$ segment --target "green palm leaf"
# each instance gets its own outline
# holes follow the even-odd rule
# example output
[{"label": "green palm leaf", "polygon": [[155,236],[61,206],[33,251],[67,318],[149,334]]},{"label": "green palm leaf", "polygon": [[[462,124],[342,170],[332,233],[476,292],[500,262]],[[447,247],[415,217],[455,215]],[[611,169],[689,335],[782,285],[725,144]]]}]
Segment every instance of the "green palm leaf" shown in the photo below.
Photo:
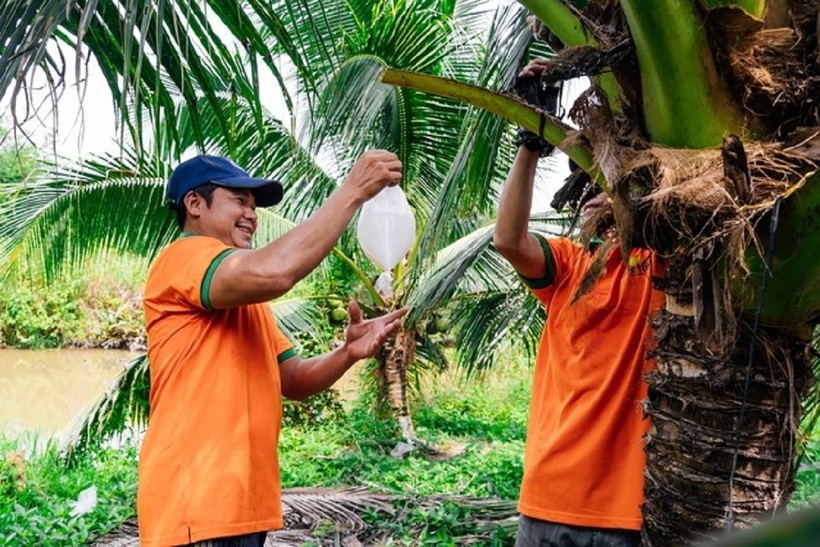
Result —
[{"label": "green palm leaf", "polygon": [[103,251],[111,249],[151,258],[177,234],[172,214],[163,207],[165,171],[152,164],[142,164],[134,158],[122,159],[108,156],[93,159],[78,167],[55,171],[49,176],[15,189],[5,189],[14,192],[13,198],[0,204],[0,215],[5,219],[0,231],[0,275],[6,275],[24,262],[51,280],[64,269],[69,270],[83,266],[87,259]]},{"label": "green palm leaf", "polygon": [[69,462],[75,461],[93,447],[99,446],[115,434],[125,431],[129,428],[143,427],[147,424],[149,412],[148,398],[149,394],[150,376],[147,355],[141,354],[130,361],[126,367],[108,388],[107,392],[100,396],[69,436],[70,441],[65,450],[66,457]]},{"label": "green palm leaf", "polygon": [[[47,42],[65,19],[68,9],[64,0],[52,0],[38,3],[24,0],[12,0],[4,4],[3,16],[0,29],[4,38],[2,54],[0,54],[0,96],[5,95],[8,88],[18,75],[30,73],[37,66],[48,66],[53,60],[50,53],[46,50]],[[19,91],[24,84],[24,79],[17,82],[15,92]]]},{"label": "green palm leaf", "polygon": [[[514,290],[519,284],[509,263],[491,246],[495,225],[490,225],[479,229],[455,242],[438,253],[435,261],[420,278],[416,289],[407,304],[412,310],[406,321],[414,323],[449,299],[456,297],[467,298],[471,295]],[[532,229],[553,235],[558,235],[566,228],[567,218],[554,214],[533,215]]]},{"label": "green palm leaf", "polygon": [[[438,253],[435,262],[419,280],[417,287],[408,303],[412,310],[407,320],[412,324],[449,302],[451,330],[456,333],[456,363],[470,373],[492,367],[510,348],[510,340],[519,341],[526,357],[530,359],[534,356],[544,319],[541,307],[516,278],[512,268],[491,246],[494,225],[480,229],[452,244]],[[542,214],[533,216],[532,229],[557,236],[567,228],[567,218],[554,214]]]},{"label": "green palm leaf", "polygon": [[[17,79],[14,95],[25,89],[20,75],[32,75],[39,71],[59,90],[67,67],[61,56],[55,59],[46,46],[55,39],[80,52],[85,48],[95,57],[106,79],[130,138],[142,146],[144,134],[153,126],[175,141],[177,98],[181,98],[190,108],[192,129],[198,143],[207,137],[199,125],[198,108],[204,102],[216,109],[220,93],[229,93],[253,106],[257,122],[261,122],[258,60],[279,84],[289,109],[293,104],[275,56],[283,53],[301,70],[306,71],[299,53],[274,11],[264,2],[177,2],[132,0],[128,2],[106,1],[89,2],[81,9],[67,2],[46,2],[35,9],[36,3],[15,2],[7,24],[20,24],[15,31],[7,30],[5,47],[0,59],[0,92],[5,93],[11,82]],[[232,140],[230,118],[217,118],[220,131],[229,143],[227,151],[238,149],[237,141]],[[230,34],[216,32],[213,22],[217,16]],[[260,20],[266,24],[264,35],[255,30]],[[78,55],[75,70],[80,77],[83,70]],[[249,53],[243,58],[236,55],[240,49]],[[151,123],[145,126],[146,115]],[[252,73],[246,76],[248,65]],[[275,42],[275,51],[269,42]]]},{"label": "green palm leaf", "polygon": [[[310,298],[280,298],[272,302],[272,308],[278,324],[287,337],[297,344],[309,341],[313,347],[325,348],[329,346],[326,334],[322,327],[327,324],[327,319],[319,304],[324,300],[318,295],[314,295]],[[305,358],[313,355],[304,355]]]},{"label": "green palm leaf", "polygon": [[[418,260],[423,261],[426,254],[440,247],[440,242],[452,241],[469,233],[485,218],[491,217],[494,212],[489,206],[495,202],[494,182],[502,180],[509,167],[509,158],[513,153],[511,142],[504,138],[508,125],[506,121],[488,112],[470,108],[457,140],[458,146],[452,162],[448,167],[437,200],[429,205],[430,212],[419,247]],[[489,31],[487,51],[476,75],[479,86],[510,88],[530,42],[529,35],[520,31],[523,21],[523,12],[517,9],[496,13]],[[438,157],[434,150],[429,150],[430,157]],[[454,223],[453,212],[457,215]]]}]

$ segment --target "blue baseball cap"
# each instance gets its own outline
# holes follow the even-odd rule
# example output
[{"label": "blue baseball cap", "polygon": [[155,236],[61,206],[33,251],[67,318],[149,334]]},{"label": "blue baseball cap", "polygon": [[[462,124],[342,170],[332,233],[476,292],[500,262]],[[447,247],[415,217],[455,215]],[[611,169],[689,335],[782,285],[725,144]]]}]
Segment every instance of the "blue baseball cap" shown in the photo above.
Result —
[{"label": "blue baseball cap", "polygon": [[175,207],[179,205],[188,192],[202,185],[210,183],[229,188],[250,189],[254,195],[257,207],[268,207],[281,201],[283,194],[283,188],[281,183],[274,180],[253,178],[249,174],[227,158],[208,155],[199,155],[178,165],[171,174],[166,190],[169,206]]}]

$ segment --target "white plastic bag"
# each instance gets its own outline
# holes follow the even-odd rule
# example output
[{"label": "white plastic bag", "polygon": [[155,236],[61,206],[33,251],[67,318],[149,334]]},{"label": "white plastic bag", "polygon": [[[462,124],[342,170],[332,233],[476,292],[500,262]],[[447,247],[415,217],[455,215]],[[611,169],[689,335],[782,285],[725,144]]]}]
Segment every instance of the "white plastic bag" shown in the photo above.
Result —
[{"label": "white plastic bag", "polygon": [[392,279],[390,272],[411,249],[415,240],[415,218],[404,193],[398,185],[385,188],[362,206],[357,225],[357,238],[366,256],[384,272],[377,282],[381,289],[386,285],[392,290]]},{"label": "white plastic bag", "polygon": [[80,516],[92,512],[95,508],[97,504],[97,486],[92,486],[80,492],[77,501],[70,501],[69,505],[73,507],[70,513],[71,518],[72,517]]}]

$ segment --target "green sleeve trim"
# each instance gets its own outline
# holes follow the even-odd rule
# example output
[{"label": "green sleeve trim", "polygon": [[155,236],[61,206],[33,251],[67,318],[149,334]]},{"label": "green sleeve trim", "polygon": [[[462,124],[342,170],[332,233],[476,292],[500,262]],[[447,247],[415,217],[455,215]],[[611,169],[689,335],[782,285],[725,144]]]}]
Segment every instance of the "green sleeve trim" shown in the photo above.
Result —
[{"label": "green sleeve trim", "polygon": [[538,240],[544,253],[545,259],[545,275],[541,278],[528,278],[523,276],[519,276],[525,284],[532,289],[542,289],[551,285],[555,278],[555,274],[554,263],[549,245],[546,239],[542,235],[535,234],[535,236]]},{"label": "green sleeve trim", "polygon": [[295,348],[290,348],[277,356],[277,362],[280,364],[289,359],[298,355],[298,354]]},{"label": "green sleeve trim", "polygon": [[209,293],[211,282],[214,274],[217,268],[226,257],[237,249],[230,248],[224,250],[213,259],[206,272],[201,285],[201,291],[200,296],[203,307],[209,310],[213,309],[210,302]]}]

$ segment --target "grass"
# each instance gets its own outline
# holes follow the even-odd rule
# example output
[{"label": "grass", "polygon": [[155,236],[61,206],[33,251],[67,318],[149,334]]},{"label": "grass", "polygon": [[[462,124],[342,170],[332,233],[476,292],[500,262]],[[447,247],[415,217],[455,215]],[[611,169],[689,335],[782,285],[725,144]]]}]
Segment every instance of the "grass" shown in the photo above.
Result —
[{"label": "grass", "polygon": [[[475,509],[450,500],[437,498],[430,504],[428,496],[450,495],[500,500],[507,513],[513,505],[520,485],[529,393],[529,373],[526,367],[512,364],[482,379],[466,381],[455,372],[427,380],[415,400],[414,417],[417,434],[439,453],[435,456],[421,450],[399,461],[388,455],[398,437],[392,421],[374,418],[367,396],[361,397],[327,419],[305,425],[285,427],[281,435],[280,454],[283,487],[356,485],[383,492],[404,494],[394,504],[399,517],[386,519],[383,514],[366,514],[362,517],[387,545],[457,545],[456,536],[476,535]],[[132,443],[95,452],[71,469],[64,466],[55,443],[25,437],[17,439],[0,439],[0,545],[82,545],[135,515],[137,448]],[[807,455],[797,474],[798,485],[791,507],[797,509],[820,503],[820,428],[809,440]],[[100,502],[90,514],[72,518],[70,505],[86,487],[96,485]],[[483,533],[484,545],[512,545],[510,526]]]}]

